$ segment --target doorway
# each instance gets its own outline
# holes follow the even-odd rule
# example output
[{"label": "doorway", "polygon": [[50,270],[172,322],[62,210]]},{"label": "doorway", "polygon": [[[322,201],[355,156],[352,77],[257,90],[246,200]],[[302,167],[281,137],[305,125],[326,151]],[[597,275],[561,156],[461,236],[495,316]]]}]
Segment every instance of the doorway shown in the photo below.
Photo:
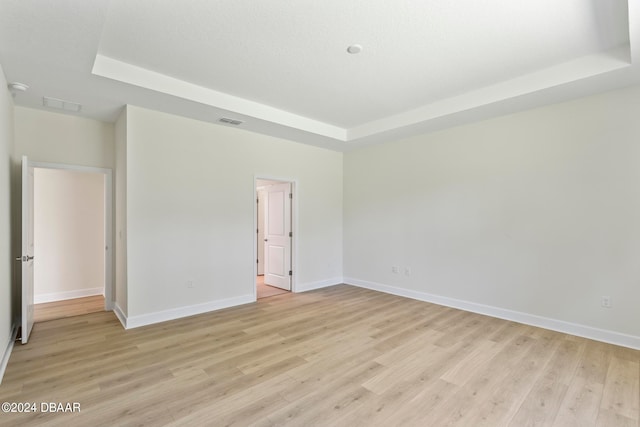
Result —
[{"label": "doorway", "polygon": [[106,295],[111,293],[109,283],[110,271],[109,242],[110,199],[107,195],[110,184],[110,173],[102,169],[77,167],[62,165],[34,164],[33,203],[34,269],[33,273],[34,323],[102,311],[110,308]]},{"label": "doorway", "polygon": [[293,182],[267,179],[255,179],[256,209],[256,298],[260,299],[291,292],[293,287],[293,245],[294,241],[293,226]]}]

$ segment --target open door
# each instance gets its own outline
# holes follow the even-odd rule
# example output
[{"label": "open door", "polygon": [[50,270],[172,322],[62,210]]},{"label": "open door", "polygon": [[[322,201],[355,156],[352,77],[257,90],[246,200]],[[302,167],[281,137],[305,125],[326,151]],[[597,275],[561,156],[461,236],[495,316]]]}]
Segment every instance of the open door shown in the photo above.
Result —
[{"label": "open door", "polygon": [[26,156],[23,156],[22,161],[22,267],[22,307],[21,340],[22,344],[26,344],[33,326],[34,304],[34,210],[33,202],[34,186],[34,169],[30,164]]},{"label": "open door", "polygon": [[291,183],[274,184],[266,188],[265,230],[264,245],[264,283],[273,286],[291,291],[291,243],[292,239],[291,228],[291,204],[292,200]]}]

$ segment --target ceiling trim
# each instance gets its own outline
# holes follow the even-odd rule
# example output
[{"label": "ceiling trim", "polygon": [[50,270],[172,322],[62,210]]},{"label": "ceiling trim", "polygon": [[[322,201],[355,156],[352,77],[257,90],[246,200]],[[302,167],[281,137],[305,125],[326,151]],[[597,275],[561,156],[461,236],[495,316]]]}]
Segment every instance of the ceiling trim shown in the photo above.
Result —
[{"label": "ceiling trim", "polygon": [[520,96],[618,70],[631,66],[631,58],[630,46],[626,45],[606,52],[590,55],[555,66],[457,96],[444,99],[412,110],[347,129],[342,128],[291,113],[253,101],[230,95],[159,73],[102,55],[97,53],[92,72],[93,74],[99,76],[214,107],[244,116],[248,116],[344,142],[356,141],[400,128],[416,125],[464,111],[468,111]]},{"label": "ceiling trim", "polygon": [[413,110],[361,125],[348,130],[348,141],[352,141],[395,129],[418,124],[459,112],[470,110],[553,87],[622,69],[631,66],[629,44],[606,52],[590,55],[496,84],[465,93],[461,95],[440,100]]},{"label": "ceiling trim", "polygon": [[275,108],[270,106],[217,91],[111,58],[97,53],[92,70],[92,74],[147,89],[236,113],[268,121],[345,142],[348,134],[345,129]]}]

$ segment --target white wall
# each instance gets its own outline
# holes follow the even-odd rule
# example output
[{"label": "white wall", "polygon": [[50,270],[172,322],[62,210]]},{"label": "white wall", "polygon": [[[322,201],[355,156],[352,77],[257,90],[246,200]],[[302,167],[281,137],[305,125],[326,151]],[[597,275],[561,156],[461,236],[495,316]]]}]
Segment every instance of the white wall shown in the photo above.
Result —
[{"label": "white wall", "polygon": [[30,160],[37,162],[59,163],[113,169],[115,165],[114,132],[114,125],[90,119],[43,110],[39,110],[21,107],[15,107],[15,143],[16,155],[19,159],[23,154],[28,156]]},{"label": "white wall", "polygon": [[115,217],[114,237],[115,239],[115,310],[117,314],[127,316],[127,235],[126,212],[127,184],[126,180],[127,156],[127,110],[125,106],[119,117],[115,124]]},{"label": "white wall", "polygon": [[[129,106],[127,112],[126,158],[127,201],[127,268],[128,316],[140,316],[200,304],[238,298],[246,300],[254,294],[255,240],[255,204],[254,177],[271,178],[295,181],[297,198],[294,203],[297,213],[297,246],[294,250],[296,268],[294,276],[299,289],[340,282],[342,274],[342,154],[228,127],[193,120]],[[186,287],[186,281],[193,281],[195,286],[190,289]]]},{"label": "white wall", "polygon": [[[20,164],[22,155],[27,155],[31,161],[74,165],[114,169],[115,163],[114,124],[50,111],[19,107],[15,107],[15,145],[13,163],[13,181],[14,213],[16,220],[15,229],[19,229],[21,214],[20,198],[21,172]],[[20,235],[14,241],[13,253],[20,254]],[[20,297],[15,300],[14,313],[20,313]],[[21,281],[20,274],[16,274],[16,285]]]},{"label": "white wall", "polygon": [[103,294],[105,273],[104,256],[105,247],[104,232],[105,223],[104,212],[105,207],[104,174],[52,169],[35,168],[34,173],[34,293],[35,303],[46,302]]},{"label": "white wall", "polygon": [[11,186],[11,157],[13,149],[14,135],[13,117],[14,109],[10,93],[7,89],[7,82],[3,71],[0,66],[0,237],[0,285],[0,382],[4,370],[4,366],[9,355],[7,351],[11,343],[12,319],[12,272],[14,267],[11,240],[13,234],[11,224],[12,209]]},{"label": "white wall", "polygon": [[[346,281],[418,296],[449,298],[542,317],[630,335],[640,338],[640,119],[640,87],[633,87],[378,146],[350,152],[345,155],[345,210],[344,273]],[[613,308],[601,308],[601,296],[611,296]],[[398,275],[391,272],[394,265],[401,267]],[[404,267],[411,267],[411,276],[404,275]]]}]

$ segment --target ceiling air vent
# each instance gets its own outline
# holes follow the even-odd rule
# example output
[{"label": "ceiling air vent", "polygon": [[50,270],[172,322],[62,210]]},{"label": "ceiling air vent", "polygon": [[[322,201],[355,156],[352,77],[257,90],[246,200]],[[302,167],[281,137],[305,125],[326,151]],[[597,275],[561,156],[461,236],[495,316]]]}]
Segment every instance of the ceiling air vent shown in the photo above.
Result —
[{"label": "ceiling air vent", "polygon": [[238,125],[242,124],[243,122],[239,120],[228,118],[224,118],[224,117],[219,119],[220,122],[237,126]]},{"label": "ceiling air vent", "polygon": [[59,109],[71,112],[80,112],[82,106],[80,104],[71,102],[49,97],[43,97],[43,105],[50,108]]}]

